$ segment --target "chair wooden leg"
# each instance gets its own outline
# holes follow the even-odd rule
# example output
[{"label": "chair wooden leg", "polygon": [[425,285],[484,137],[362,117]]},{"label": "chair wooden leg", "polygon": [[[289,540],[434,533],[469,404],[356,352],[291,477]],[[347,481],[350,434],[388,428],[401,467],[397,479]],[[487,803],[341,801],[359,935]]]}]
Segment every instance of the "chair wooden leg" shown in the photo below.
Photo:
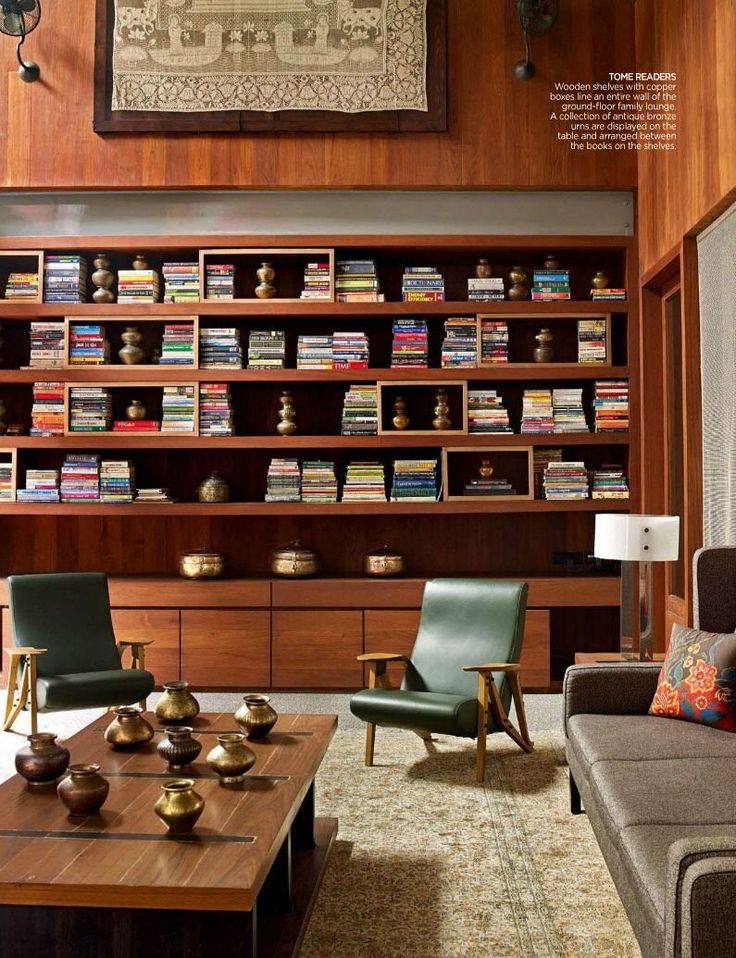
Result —
[{"label": "chair wooden leg", "polygon": [[[145,647],[139,645],[137,654],[133,658],[132,667],[141,671],[145,670]],[[145,698],[139,702],[140,708],[145,712],[147,705],[147,701]]]},{"label": "chair wooden leg", "polygon": [[485,675],[478,675],[478,702],[477,735],[476,776],[477,783],[483,783],[485,779],[487,722],[488,718],[488,683]]},{"label": "chair wooden leg", "polygon": [[18,689],[17,676],[17,663],[11,656],[8,672],[5,706],[3,718],[3,729],[6,731],[11,727],[12,723],[9,719],[15,703],[15,694]]},{"label": "chair wooden leg", "polygon": [[365,766],[373,766],[375,738],[375,729],[376,727],[374,723],[366,723],[365,757]]},{"label": "chair wooden leg", "polygon": [[527,722],[523,698],[523,694],[520,681],[520,677],[518,673],[510,673],[509,677],[511,685],[511,689],[521,736],[531,749],[533,746],[533,742],[530,737]]},{"label": "chair wooden leg", "polygon": [[[5,732],[11,728],[25,706],[28,698],[29,686],[29,668],[26,660],[22,667],[20,682],[19,686],[16,684],[17,692],[17,700],[14,704],[11,698],[6,705],[6,716],[3,727]],[[11,658],[11,667],[15,675],[18,663],[17,659]],[[17,684],[17,678],[13,682]]]},{"label": "chair wooden leg", "polygon": [[528,737],[528,732],[525,737],[520,733],[509,719],[494,680],[489,678],[488,684],[490,699],[490,707],[496,723],[523,750],[528,753],[533,751],[533,743]]}]

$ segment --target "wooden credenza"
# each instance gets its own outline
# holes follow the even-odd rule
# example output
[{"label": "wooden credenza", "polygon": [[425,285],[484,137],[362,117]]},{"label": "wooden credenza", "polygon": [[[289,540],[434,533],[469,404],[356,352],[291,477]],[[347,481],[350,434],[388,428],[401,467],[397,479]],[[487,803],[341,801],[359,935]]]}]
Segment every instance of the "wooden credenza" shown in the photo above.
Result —
[{"label": "wooden credenza", "polygon": [[[382,651],[410,652],[416,634],[425,579],[325,579],[303,580],[237,579],[205,582],[189,581],[171,577],[111,577],[109,583],[113,622],[117,639],[145,638],[155,640],[147,651],[147,667],[154,673],[157,683],[185,677],[195,688],[217,690],[258,688],[289,689],[355,689],[364,685],[364,670],[355,657],[363,652]],[[619,579],[568,577],[564,578],[529,578],[529,597],[522,663],[522,681],[526,689],[548,689],[551,684],[550,642],[552,617],[557,609],[612,608],[619,605]],[[0,580],[3,647],[11,643],[6,581]]]}]

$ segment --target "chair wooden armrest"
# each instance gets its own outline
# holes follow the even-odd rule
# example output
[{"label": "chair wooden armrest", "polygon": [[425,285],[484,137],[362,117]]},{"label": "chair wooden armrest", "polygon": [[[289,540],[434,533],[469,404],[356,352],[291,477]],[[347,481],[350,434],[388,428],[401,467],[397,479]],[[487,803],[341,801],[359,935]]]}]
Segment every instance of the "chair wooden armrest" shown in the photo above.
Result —
[{"label": "chair wooden armrest", "polygon": [[117,642],[117,645],[120,650],[130,647],[144,647],[154,643],[154,639],[149,640],[121,640]]},{"label": "chair wooden armrest", "polygon": [[360,662],[403,662],[404,664],[408,664],[409,658],[403,654],[397,653],[386,653],[376,652],[362,654],[356,657],[356,660]]},{"label": "chair wooden armrest", "polygon": [[517,663],[490,663],[486,664],[464,666],[462,671],[474,671],[483,674],[497,672],[512,673],[519,672],[521,666]]},{"label": "chair wooden armrest", "polygon": [[145,670],[145,650],[147,646],[153,644],[154,640],[121,640],[116,643],[118,652],[122,663],[123,656],[126,650],[130,650],[131,657],[130,668],[133,669]]},{"label": "chair wooden armrest", "polygon": [[29,647],[11,647],[4,650],[10,657],[31,656],[40,655],[46,653],[48,649]]}]

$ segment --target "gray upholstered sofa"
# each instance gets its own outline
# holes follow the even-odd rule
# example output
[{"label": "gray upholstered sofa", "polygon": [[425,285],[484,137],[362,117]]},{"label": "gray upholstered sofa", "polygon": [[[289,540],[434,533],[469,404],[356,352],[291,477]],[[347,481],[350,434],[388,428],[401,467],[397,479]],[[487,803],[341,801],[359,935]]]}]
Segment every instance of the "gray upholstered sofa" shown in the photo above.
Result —
[{"label": "gray upholstered sofa", "polygon": [[[579,811],[581,799],[645,958],[733,958],[736,954],[736,734],[691,723],[646,715],[657,684],[658,665],[623,663],[569,668],[564,682],[564,706],[572,811]],[[733,632],[736,627],[736,548],[699,550],[694,559],[695,627],[714,632]]]}]

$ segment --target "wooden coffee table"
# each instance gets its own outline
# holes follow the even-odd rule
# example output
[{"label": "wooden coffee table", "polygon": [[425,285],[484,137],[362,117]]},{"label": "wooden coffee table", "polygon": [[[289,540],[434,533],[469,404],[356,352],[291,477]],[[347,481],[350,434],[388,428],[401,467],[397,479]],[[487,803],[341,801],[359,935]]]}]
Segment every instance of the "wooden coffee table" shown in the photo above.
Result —
[{"label": "wooden coffee table", "polygon": [[[195,724],[204,746],[198,762],[184,772],[171,774],[156,753],[154,742],[133,753],[113,752],[102,738],[108,718],[98,719],[67,742],[74,763],[98,761],[110,781],[110,794],[99,815],[80,820],[70,820],[54,789],[30,789],[18,775],[0,785],[0,940],[3,954],[17,958],[101,958],[211,958],[297,955],[337,829],[337,819],[314,818],[314,778],[337,727],[335,715],[282,715],[267,740],[250,743],[258,759],[243,785],[222,787],[203,760],[221,732],[238,730],[230,713],[199,716]],[[192,835],[171,837],[152,809],[163,783],[176,777],[191,777],[207,805]]]}]

